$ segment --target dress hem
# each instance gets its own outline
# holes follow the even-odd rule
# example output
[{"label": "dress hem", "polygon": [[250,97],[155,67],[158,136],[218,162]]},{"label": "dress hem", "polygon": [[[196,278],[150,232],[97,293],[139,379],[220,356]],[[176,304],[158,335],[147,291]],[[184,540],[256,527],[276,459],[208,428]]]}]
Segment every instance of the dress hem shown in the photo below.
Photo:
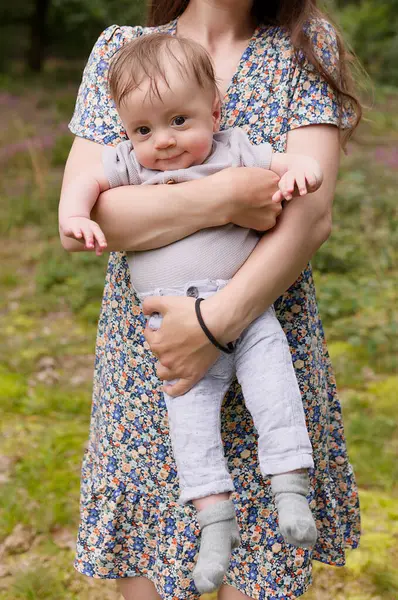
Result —
[{"label": "dress hem", "polygon": [[[116,581],[120,579],[139,577],[145,577],[152,582],[158,594],[161,596],[162,600],[171,600],[166,596],[162,595],[162,590],[158,588],[153,576],[137,571],[131,574],[126,574],[122,576],[115,576],[111,577],[107,576],[102,576],[98,574],[89,575],[79,568],[78,564],[74,561],[73,565],[74,569],[80,574],[93,579],[102,580],[111,580]],[[312,560],[330,566],[338,568],[344,567],[346,563],[345,559],[340,563],[326,559],[321,557],[317,558],[314,557]],[[289,600],[293,600],[302,596],[308,591],[312,584],[312,575],[310,575],[308,583],[304,585],[303,590],[293,596],[289,596]],[[352,544],[347,544],[345,547],[346,550],[355,550],[359,545],[359,541],[354,539]],[[246,589],[238,587],[235,583],[229,582],[224,584],[233,587],[242,593],[247,595],[247,591]],[[193,596],[194,592],[189,592],[192,594],[192,598],[187,598],[187,600],[199,600],[201,597],[200,593]],[[253,600],[258,600],[259,596],[255,597],[248,596]],[[177,596],[173,595],[173,600],[175,600]],[[280,596],[281,600],[283,600],[284,596]]]},{"label": "dress hem", "polygon": [[[178,597],[174,594],[172,597],[164,595],[162,590],[157,585],[153,577],[136,570],[133,574],[126,574],[121,577],[108,577],[97,575],[89,575],[78,568],[78,564],[74,563],[74,569],[80,574],[92,579],[116,581],[120,579],[139,577],[144,577],[150,581],[154,586],[161,599],[162,600],[201,600],[202,594],[187,591],[191,595],[183,598],[182,597]],[[312,576],[310,576],[308,581],[304,586],[301,592],[292,596],[289,594],[289,600],[294,600],[304,595],[308,591],[312,584]],[[223,584],[234,588],[238,591],[246,595],[248,591],[241,587],[238,587],[235,583],[229,582],[224,584]],[[252,600],[259,600],[260,596],[247,596]],[[285,600],[287,594],[280,596],[280,600]]]}]

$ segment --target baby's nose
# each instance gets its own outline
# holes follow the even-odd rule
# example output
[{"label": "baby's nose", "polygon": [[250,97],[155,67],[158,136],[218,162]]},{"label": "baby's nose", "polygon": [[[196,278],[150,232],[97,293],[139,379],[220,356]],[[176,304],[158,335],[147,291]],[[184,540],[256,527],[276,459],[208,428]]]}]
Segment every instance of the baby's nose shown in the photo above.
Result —
[{"label": "baby's nose", "polygon": [[175,139],[172,135],[168,134],[160,134],[156,136],[156,138],[155,145],[156,149],[164,149],[170,147],[172,147],[176,145]]}]

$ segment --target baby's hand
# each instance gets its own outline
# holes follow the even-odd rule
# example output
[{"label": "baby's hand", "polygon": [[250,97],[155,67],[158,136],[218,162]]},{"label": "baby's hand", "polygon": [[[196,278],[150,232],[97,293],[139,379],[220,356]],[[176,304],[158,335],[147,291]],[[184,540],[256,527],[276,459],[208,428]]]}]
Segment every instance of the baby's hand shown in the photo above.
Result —
[{"label": "baby's hand", "polygon": [[93,221],[88,218],[75,216],[77,217],[69,217],[62,228],[65,236],[79,240],[84,240],[86,250],[95,250],[97,256],[101,255],[103,251],[107,246],[106,238],[98,224],[94,221]]},{"label": "baby's hand", "polygon": [[308,156],[301,156],[295,155],[288,169],[281,177],[278,184],[279,189],[272,197],[272,202],[280,202],[284,200],[291,200],[295,195],[303,196],[309,193],[315,192],[321,186],[323,179],[323,174],[318,161]]}]

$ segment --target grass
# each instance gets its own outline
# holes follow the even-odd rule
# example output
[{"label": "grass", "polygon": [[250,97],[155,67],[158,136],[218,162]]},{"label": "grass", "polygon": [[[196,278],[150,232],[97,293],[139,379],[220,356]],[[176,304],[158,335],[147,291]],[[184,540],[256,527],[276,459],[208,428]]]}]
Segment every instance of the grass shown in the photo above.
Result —
[{"label": "grass", "polygon": [[[47,73],[44,86],[32,79],[28,92],[12,80],[0,81],[7,100],[1,118],[0,228],[3,242],[0,248],[0,325],[4,340],[0,348],[0,542],[19,530],[23,547],[7,552],[0,562],[0,600],[115,600],[119,597],[112,582],[97,582],[77,575],[72,568],[74,538],[77,525],[80,463],[87,437],[96,324],[107,259],[87,254],[67,256],[58,242],[56,212],[61,171],[72,141],[64,132],[77,88],[67,79],[56,86]],[[319,302],[340,390],[350,456],[358,478],[363,518],[363,536],[360,548],[348,554],[346,568],[337,569],[315,563],[314,583],[305,600],[395,600],[398,596],[398,490],[396,397],[397,383],[397,322],[394,313],[397,301],[397,213],[396,209],[397,169],[389,163],[398,147],[398,124],[395,111],[398,94],[394,89],[377,90],[376,106],[369,121],[364,123],[342,166],[336,197],[333,235],[313,259]]]}]

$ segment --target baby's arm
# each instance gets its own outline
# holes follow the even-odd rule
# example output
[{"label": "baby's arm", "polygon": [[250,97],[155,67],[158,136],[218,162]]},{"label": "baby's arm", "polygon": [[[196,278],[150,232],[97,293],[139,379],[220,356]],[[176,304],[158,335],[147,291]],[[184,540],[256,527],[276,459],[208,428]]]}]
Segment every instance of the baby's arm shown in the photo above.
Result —
[{"label": "baby's arm", "polygon": [[61,194],[59,209],[59,227],[62,234],[67,237],[74,238],[78,240],[84,240],[86,249],[95,249],[97,256],[101,255],[107,244],[104,234],[98,224],[90,218],[91,211],[101,193],[108,190],[110,186],[105,174],[102,164],[98,164],[89,172],[80,175],[71,181],[69,185],[64,188]]},{"label": "baby's arm", "polygon": [[297,187],[300,196],[314,192],[321,186],[323,179],[323,174],[320,165],[317,160],[309,156],[289,153],[273,153],[271,161],[270,170],[277,174],[280,178],[278,185],[279,189],[274,195],[272,199],[275,202],[280,202],[284,200],[291,200],[294,194],[295,187]]}]

